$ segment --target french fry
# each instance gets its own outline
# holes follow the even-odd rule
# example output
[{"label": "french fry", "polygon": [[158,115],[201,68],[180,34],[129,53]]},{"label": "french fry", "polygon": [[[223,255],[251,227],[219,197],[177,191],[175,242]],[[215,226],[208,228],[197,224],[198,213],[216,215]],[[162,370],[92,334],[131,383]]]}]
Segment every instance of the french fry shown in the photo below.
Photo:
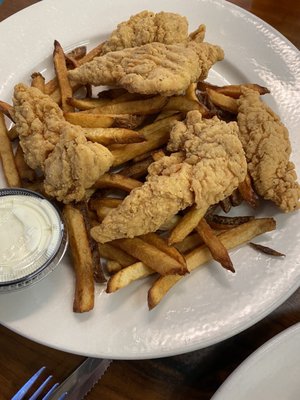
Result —
[{"label": "french fry", "polygon": [[219,204],[222,209],[225,213],[227,213],[231,210],[232,204],[230,198],[230,196],[227,197],[219,202]]},{"label": "french fry", "polygon": [[163,131],[169,132],[171,129],[174,122],[174,121],[181,120],[183,117],[181,113],[177,113],[173,115],[159,120],[147,125],[138,131],[147,139],[150,139],[153,134],[159,131],[165,130]]},{"label": "french fry", "polygon": [[43,180],[39,179],[37,179],[32,182],[27,181],[23,181],[23,182],[22,186],[27,189],[37,192],[41,194],[45,197],[49,197],[45,192],[44,188],[44,184]]},{"label": "french fry", "polygon": [[252,216],[241,216],[233,217],[223,216],[212,214],[208,216],[207,215],[206,219],[209,224],[213,229],[218,230],[226,230],[242,224],[254,219],[254,217]]},{"label": "french fry", "polygon": [[119,172],[123,175],[136,179],[140,178],[148,174],[148,168],[153,161],[152,157],[149,157],[141,161],[134,163],[131,165],[123,169]]},{"label": "french fry", "polygon": [[80,127],[87,128],[108,128],[114,125],[115,120],[114,116],[103,115],[99,114],[85,114],[78,112],[65,112],[64,115],[65,119],[72,124],[82,126]]},{"label": "french fry", "polygon": [[173,96],[171,97],[170,97],[167,103],[163,108],[164,111],[177,111],[186,113],[190,111],[196,110],[198,111],[203,115],[208,115],[208,109],[202,104],[197,100],[193,100],[184,96]]},{"label": "french fry", "polygon": [[120,115],[108,114],[110,115],[79,112],[69,112],[64,114],[66,120],[71,123],[75,125],[79,125],[86,128],[109,128],[113,126],[116,127],[131,129],[137,128],[144,120],[144,116],[131,115],[127,114]]},{"label": "french fry", "polygon": [[184,254],[192,250],[201,244],[203,244],[203,241],[200,237],[198,233],[194,233],[189,235],[179,243],[175,243],[174,246],[178,250],[183,254]]},{"label": "french fry", "polygon": [[112,100],[104,98],[98,99],[80,99],[73,97],[71,97],[67,99],[68,104],[72,106],[72,107],[82,111],[92,110],[98,107],[98,108],[109,104]]},{"label": "french fry", "polygon": [[74,110],[73,107],[68,104],[67,99],[72,96],[73,92],[71,85],[68,78],[66,63],[64,52],[59,42],[55,39],[54,44],[53,60],[55,69],[60,90],[61,98],[61,104],[63,112],[70,112]]},{"label": "french fry", "polygon": [[93,212],[88,208],[87,202],[81,202],[77,204],[77,206],[82,214],[84,221],[88,239],[90,250],[91,250],[93,267],[93,274],[95,282],[100,283],[106,282],[100,256],[98,247],[98,243],[91,237],[90,232],[91,227],[97,224],[98,220],[96,223],[93,221],[94,215],[92,215]]},{"label": "french fry", "polygon": [[133,159],[132,157],[132,162],[134,162],[134,163],[142,161],[148,158],[151,158],[153,154],[153,152],[152,151],[148,151],[136,156]]},{"label": "french fry", "polygon": [[98,207],[96,210],[96,212],[98,219],[100,222],[103,221],[103,220],[111,211],[113,207],[109,207],[103,206],[102,207]]},{"label": "french fry", "polygon": [[18,133],[16,127],[16,125],[13,126],[7,131],[7,135],[11,141],[16,140],[14,139],[18,138]]},{"label": "french fry", "polygon": [[145,140],[141,133],[133,130],[122,128],[86,128],[85,133],[86,138],[91,141],[99,143],[107,146],[114,143],[124,144],[129,143],[136,143],[141,142]]},{"label": "french fry", "polygon": [[96,47],[92,49],[88,52],[87,52],[85,56],[84,56],[78,60],[79,65],[83,65],[85,63],[89,62],[95,58],[96,57],[100,56],[102,52],[103,44],[105,43],[101,43],[96,46]]},{"label": "french fry", "polygon": [[[67,68],[70,59],[77,61],[86,55],[86,46],[79,46],[68,52],[70,53],[65,54]],[[49,81],[45,84],[45,90],[44,88],[46,94],[51,95],[54,91],[58,89],[58,82],[57,77],[55,77]]]},{"label": "french fry", "polygon": [[110,89],[105,89],[98,92],[97,97],[100,98],[110,99],[112,100],[121,96],[129,92],[126,89],[122,88],[108,88]]},{"label": "french fry", "polygon": [[159,230],[163,231],[167,231],[171,230],[178,224],[180,220],[180,216],[176,215],[175,215],[172,217],[164,223],[159,227]]},{"label": "french fry", "polygon": [[158,148],[159,148],[167,142],[169,138],[169,131],[164,128],[154,132],[149,138],[149,139],[144,142],[124,145],[120,145],[121,147],[117,149],[111,150],[112,154],[113,154],[114,158],[113,166],[118,166],[126,162],[135,158],[136,157],[149,152]]},{"label": "french fry", "polygon": [[113,174],[107,173],[105,174],[104,174],[95,182],[94,187],[98,188],[115,188],[127,191],[129,192],[135,188],[142,186],[142,182],[139,181],[135,179],[119,174]]},{"label": "french fry", "polygon": [[129,114],[146,115],[150,115],[159,112],[165,105],[168,101],[167,97],[159,96],[155,96],[150,98],[139,100],[127,101],[119,103],[111,104],[94,109],[93,111],[102,114]]},{"label": "french fry", "polygon": [[231,272],[235,272],[233,265],[227,250],[221,241],[218,236],[215,235],[210,225],[206,221],[203,217],[197,226],[196,230],[205,244],[206,244],[209,249],[214,260],[218,261],[224,268],[231,271]]},{"label": "french fry", "polygon": [[247,174],[245,180],[239,184],[238,189],[238,190],[242,197],[250,206],[254,208],[258,207],[258,196],[252,187],[251,178],[248,172]]},{"label": "french fry", "polygon": [[13,111],[13,106],[5,102],[0,100],[0,113],[2,113],[12,121],[14,122]]},{"label": "french fry", "polygon": [[123,94],[112,99],[108,97],[109,98],[102,97],[98,98],[94,98],[78,99],[74,97],[68,99],[68,103],[74,107],[80,110],[84,111],[88,111],[92,113],[97,113],[101,112],[101,108],[105,106],[109,106],[113,104],[117,104],[121,103],[140,99],[142,96],[135,93],[124,92]]},{"label": "french fry", "polygon": [[[78,65],[81,65],[92,60],[95,57],[101,54],[103,45],[102,43],[81,57],[82,48],[81,50],[77,50],[75,49],[69,53],[68,53],[70,57],[72,57],[76,60],[78,61]],[[58,102],[60,101],[60,92],[58,86],[58,82],[56,78],[55,78],[51,80],[45,85],[45,93],[49,95]],[[71,86],[74,88],[77,84],[73,83],[72,81]],[[82,47],[84,48],[86,46],[79,46],[79,48]],[[56,94],[53,96],[54,92]],[[86,53],[86,48],[85,51]]]},{"label": "french fry", "polygon": [[243,201],[243,198],[240,193],[238,189],[235,189],[230,196],[230,201],[233,207],[239,206]]},{"label": "french fry", "polygon": [[165,239],[164,239],[155,233],[148,233],[146,234],[141,236],[140,238],[146,242],[154,246],[176,260],[184,266],[186,266],[186,261],[182,254],[174,247],[168,245]]},{"label": "french fry", "polygon": [[66,58],[70,58],[69,57],[78,61],[84,57],[87,53],[87,47],[85,46],[78,46],[69,52],[65,54]]},{"label": "french fry", "polygon": [[187,268],[172,257],[160,250],[156,247],[146,242],[139,238],[134,238],[132,239],[120,239],[113,241],[113,245],[114,244],[130,254],[154,270],[158,272],[162,275],[173,274],[184,274],[187,272]]},{"label": "french fry", "polygon": [[182,218],[179,222],[174,228],[171,233],[168,240],[168,244],[171,245],[180,242],[192,232],[196,227],[200,221],[204,216],[207,210],[208,209],[197,208],[194,205]]},{"label": "french fry", "polygon": [[43,93],[45,93],[45,80],[44,76],[40,73],[38,72],[36,72],[31,75],[32,80],[31,82],[31,86],[36,88],[40,90]]},{"label": "french fry", "polygon": [[[65,58],[66,66],[68,70],[71,69],[77,68],[79,65],[76,59],[72,57],[67,55],[68,54],[64,54]],[[87,87],[90,87],[90,85],[87,85]],[[92,95],[91,92],[90,95]]]},{"label": "french fry", "polygon": [[20,145],[21,144],[18,144],[15,155],[15,164],[18,171],[19,176],[21,180],[21,181],[26,180],[31,182],[35,180],[36,178],[36,174],[34,170],[29,167],[25,161],[23,151]]},{"label": "french fry", "polygon": [[99,243],[98,245],[100,256],[117,262],[123,267],[126,267],[136,262],[138,260],[137,259],[124,251],[120,248],[109,243],[101,244]]},{"label": "french fry", "polygon": [[225,95],[212,89],[207,88],[206,90],[210,99],[214,105],[215,105],[221,108],[234,114],[237,114],[238,110],[238,106],[236,101],[237,100],[233,98]]},{"label": "french fry", "polygon": [[273,249],[269,247],[259,244],[251,242],[249,242],[249,245],[260,252],[265,253],[263,254],[271,255],[277,257],[285,257],[285,254],[284,254]]},{"label": "french fry", "polygon": [[123,268],[119,262],[112,260],[107,260],[106,265],[106,269],[108,273],[108,274],[112,275],[119,271]]},{"label": "french fry", "polygon": [[115,208],[122,203],[122,199],[116,198],[112,198],[109,197],[105,198],[91,199],[89,203],[89,205],[90,209],[95,211],[100,207],[104,207]]},{"label": "french fry", "polygon": [[163,119],[170,117],[173,115],[178,114],[178,111],[173,110],[167,111],[169,110],[162,110],[157,116],[154,120],[154,122],[156,122]]},{"label": "french fry", "polygon": [[73,311],[82,313],[92,310],[94,306],[94,288],[93,265],[92,256],[84,221],[83,215],[78,209],[71,205],[66,205],[63,210],[63,214],[66,224],[69,236],[69,240],[75,271],[76,281],[75,294],[73,306]]},{"label": "french fry", "polygon": [[134,264],[122,269],[116,273],[108,280],[106,292],[108,293],[112,293],[123,288],[127,286],[134,281],[141,279],[150,275],[156,272],[142,262],[138,262]]},{"label": "french fry", "polygon": [[191,83],[188,87],[186,91],[185,96],[186,98],[192,101],[195,101],[199,103],[199,100],[196,94],[197,84],[198,83]]},{"label": "french fry", "polygon": [[222,87],[210,84],[207,82],[198,82],[198,88],[199,90],[206,91],[206,89],[212,89],[220,93],[233,98],[238,99],[240,96],[242,92],[242,87],[250,88],[251,89],[256,91],[261,95],[267,94],[271,92],[267,88],[257,84],[250,83],[246,83],[238,85],[230,85],[222,86]]},{"label": "french fry", "polygon": [[[276,227],[275,219],[271,218],[262,218],[260,219],[255,219],[223,233],[219,235],[219,238],[223,244],[228,250],[238,246],[249,241],[253,238],[263,233],[274,230]],[[153,309],[163,298],[170,289],[179,281],[184,277],[177,275],[170,275],[158,278],[158,280],[154,282],[148,293],[148,303],[149,309]],[[190,272],[200,266],[212,259],[211,253],[206,245],[202,245],[185,256],[188,268]]]},{"label": "french fry", "polygon": [[0,157],[2,164],[3,170],[7,185],[10,187],[21,187],[21,182],[15,162],[12,146],[9,138],[7,133],[7,129],[5,123],[4,116],[0,111]]}]

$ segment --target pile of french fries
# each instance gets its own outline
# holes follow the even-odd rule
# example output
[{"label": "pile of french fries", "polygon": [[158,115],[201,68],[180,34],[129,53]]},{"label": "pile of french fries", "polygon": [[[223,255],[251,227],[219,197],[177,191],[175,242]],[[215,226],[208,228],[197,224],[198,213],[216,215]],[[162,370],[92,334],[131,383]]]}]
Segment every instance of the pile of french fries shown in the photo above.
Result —
[{"label": "pile of french fries", "polygon": [[[73,308],[74,312],[85,312],[94,308],[95,283],[107,284],[107,293],[113,293],[135,281],[156,273],[158,277],[148,290],[148,305],[151,310],[161,301],[169,290],[188,273],[213,259],[226,269],[235,272],[228,250],[248,242],[258,235],[275,229],[275,221],[271,218],[255,218],[251,216],[230,217],[220,215],[219,211],[227,212],[245,201],[251,207],[257,207],[258,199],[249,177],[227,198],[207,211],[193,206],[166,222],[158,231],[130,239],[121,239],[105,244],[94,243],[89,233],[91,227],[101,222],[110,211],[119,205],[130,191],[142,185],[146,178],[149,165],[167,154],[166,147],[173,122],[184,119],[187,111],[198,110],[207,118],[216,115],[225,120],[236,120],[237,100],[241,93],[241,84],[219,87],[203,82],[192,84],[183,96],[144,96],[127,92],[123,89],[113,88],[100,91],[97,96],[92,94],[95,88],[79,86],[68,80],[67,70],[91,60],[101,54],[102,43],[87,53],[85,47],[79,47],[66,55],[59,43],[55,40],[53,56],[55,77],[46,83],[44,77],[38,72],[31,75],[31,85],[48,95],[61,106],[66,120],[85,129],[87,139],[108,147],[114,157],[113,169],[102,176],[88,192],[86,201],[76,204],[60,205],[68,232],[76,279],[76,283]],[[13,121],[12,105],[0,101],[0,153],[7,186],[29,188],[44,193],[41,178],[26,163],[13,125],[8,131],[4,116]],[[243,84],[263,94],[268,93],[267,89],[255,84]]]}]

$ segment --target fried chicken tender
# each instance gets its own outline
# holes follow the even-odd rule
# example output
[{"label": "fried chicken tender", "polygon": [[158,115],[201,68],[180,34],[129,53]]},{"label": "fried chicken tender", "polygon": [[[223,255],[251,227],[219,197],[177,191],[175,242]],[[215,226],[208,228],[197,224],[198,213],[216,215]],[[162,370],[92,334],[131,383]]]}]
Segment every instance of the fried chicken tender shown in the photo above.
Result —
[{"label": "fried chicken tender", "polygon": [[256,192],[264,198],[272,201],[284,211],[288,212],[299,208],[300,187],[297,181],[297,177],[294,164],[289,160],[291,153],[291,147],[289,139],[288,131],[279,118],[266,104],[262,102],[257,92],[247,88],[243,88],[241,97],[238,101],[239,106],[237,119],[240,131],[240,139],[244,147],[248,164],[248,169],[253,181]]},{"label": "fried chicken tender", "polygon": [[118,86],[125,88],[130,92],[136,92],[142,94],[159,94],[169,96],[176,94],[183,94],[189,85],[194,82],[205,79],[210,69],[214,63],[224,58],[223,50],[218,46],[212,45],[208,43],[200,43],[193,41],[189,42],[169,45],[155,42],[138,47],[124,49],[119,51],[110,52],[91,61],[73,70],[69,71],[69,77],[76,82],[83,84]]},{"label": "fried chicken tender", "polygon": [[91,235],[96,241],[103,243],[119,238],[132,237],[155,231],[164,223],[181,210],[195,203],[198,208],[207,208],[228,196],[246,176],[247,166],[243,148],[238,136],[238,128],[235,122],[227,123],[216,118],[204,120],[198,111],[192,111],[187,114],[186,122],[175,122],[167,149],[177,152],[167,156],[163,157],[149,166],[147,180],[142,186],[133,190],[116,209],[112,210],[104,219],[100,225],[92,228]]},{"label": "fried chicken tender", "polygon": [[59,131],[64,120],[62,111],[56,103],[52,101],[50,97],[44,94],[39,90],[33,87],[28,87],[22,83],[15,86],[13,102],[14,104],[14,118],[16,125],[16,129],[20,140],[20,144],[24,152],[26,162],[31,168],[35,169],[39,168],[43,170],[45,161],[48,156],[53,150],[58,141],[60,136]]},{"label": "fried chicken tender", "polygon": [[99,177],[105,173],[110,167],[113,161],[113,157],[110,151],[104,146],[88,141],[85,136],[80,127],[65,124],[61,129],[60,139],[52,152],[45,161],[45,176],[44,187],[47,194],[54,197],[58,200],[67,203],[74,201],[81,201],[85,196],[86,190],[92,187]]},{"label": "fried chicken tender", "polygon": [[28,87],[22,83],[15,86],[14,97],[14,119],[26,162],[33,169],[39,168],[44,174],[44,189],[47,194],[65,203],[82,200],[85,196],[86,190],[92,187],[99,177],[109,169],[113,162],[113,156],[109,150],[100,144],[88,141],[85,136],[84,129],[70,124],[64,119],[62,111],[52,99],[34,87]]},{"label": "fried chicken tender", "polygon": [[104,54],[111,51],[118,51],[127,48],[140,46],[148,43],[157,42],[167,44],[171,44],[185,42],[188,38],[188,22],[186,18],[178,14],[166,12],[155,13],[145,10],[133,16],[127,21],[120,23],[112,33],[108,40],[103,46],[102,53]]}]

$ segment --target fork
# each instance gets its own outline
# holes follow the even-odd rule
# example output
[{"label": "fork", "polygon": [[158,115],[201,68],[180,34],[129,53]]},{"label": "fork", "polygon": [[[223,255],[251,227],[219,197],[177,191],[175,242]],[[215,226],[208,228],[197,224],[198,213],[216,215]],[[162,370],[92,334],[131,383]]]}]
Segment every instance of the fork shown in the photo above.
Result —
[{"label": "fork", "polygon": [[[38,379],[46,368],[44,365],[43,367],[38,370],[19,390],[11,399],[12,400],[20,400],[24,399],[24,397],[33,386]],[[43,392],[46,387],[53,377],[52,374],[45,379],[31,396],[28,400],[36,400]],[[49,389],[43,394],[42,400],[48,400],[53,392],[57,387],[60,383],[56,383]],[[66,398],[67,394],[68,393],[64,393],[58,400],[62,400]]]}]

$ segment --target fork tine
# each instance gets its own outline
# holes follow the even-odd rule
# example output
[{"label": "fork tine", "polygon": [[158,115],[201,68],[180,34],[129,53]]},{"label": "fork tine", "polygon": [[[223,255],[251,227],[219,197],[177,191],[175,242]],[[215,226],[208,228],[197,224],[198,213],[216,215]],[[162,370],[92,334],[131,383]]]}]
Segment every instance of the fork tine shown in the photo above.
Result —
[{"label": "fork tine", "polygon": [[53,377],[51,374],[39,387],[33,394],[29,399],[30,400],[36,400],[40,394],[41,394],[43,390],[47,385],[49,382]]},{"label": "fork tine", "polygon": [[22,400],[28,391],[37,380],[42,373],[45,369],[46,367],[44,366],[33,375],[19,390],[11,399],[12,400]]},{"label": "fork tine", "polygon": [[49,400],[50,397],[54,391],[59,385],[59,383],[57,383],[54,385],[53,386],[42,399],[43,400]]}]

